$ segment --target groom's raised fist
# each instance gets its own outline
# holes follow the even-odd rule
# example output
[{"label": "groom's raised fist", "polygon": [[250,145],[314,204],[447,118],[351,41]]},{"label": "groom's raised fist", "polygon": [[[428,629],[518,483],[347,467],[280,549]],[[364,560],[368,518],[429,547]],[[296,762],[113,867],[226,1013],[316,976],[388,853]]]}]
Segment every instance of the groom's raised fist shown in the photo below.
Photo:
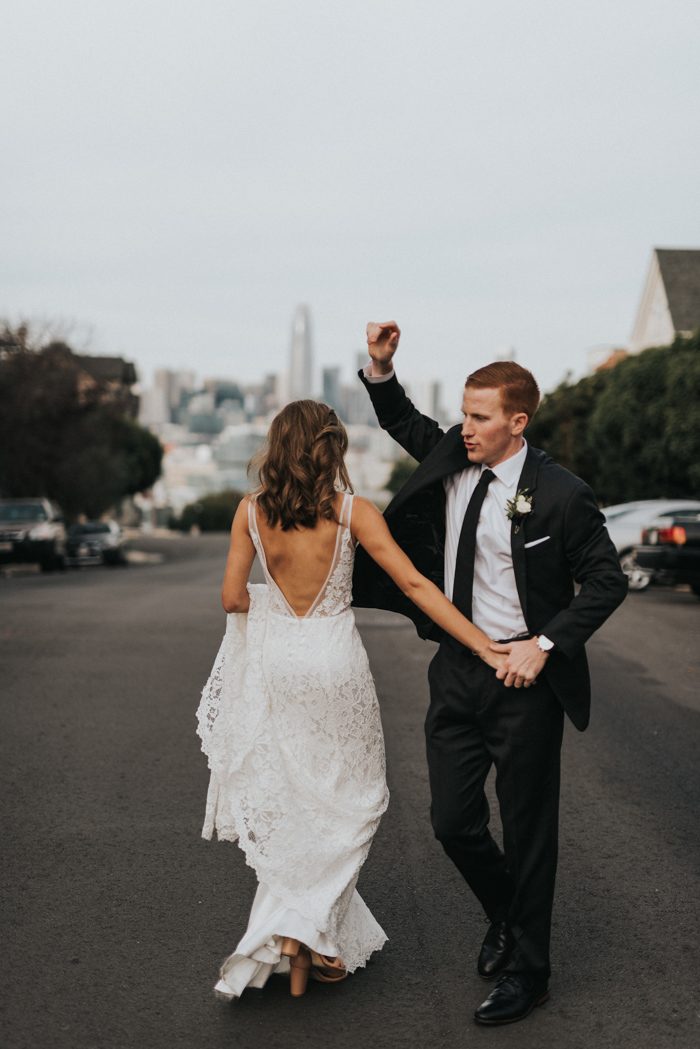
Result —
[{"label": "groom's raised fist", "polygon": [[378,374],[386,374],[392,370],[392,358],[398,346],[401,331],[395,321],[387,322],[369,322],[366,327],[368,351],[374,364],[373,369]]}]

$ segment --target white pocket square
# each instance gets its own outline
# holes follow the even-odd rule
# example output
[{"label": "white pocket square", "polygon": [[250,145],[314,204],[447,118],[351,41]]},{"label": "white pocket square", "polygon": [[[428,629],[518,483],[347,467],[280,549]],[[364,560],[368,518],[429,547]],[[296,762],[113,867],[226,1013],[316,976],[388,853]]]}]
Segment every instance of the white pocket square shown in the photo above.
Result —
[{"label": "white pocket square", "polygon": [[543,537],[533,540],[524,544],[524,549],[530,548],[540,544],[552,538],[548,535]]}]

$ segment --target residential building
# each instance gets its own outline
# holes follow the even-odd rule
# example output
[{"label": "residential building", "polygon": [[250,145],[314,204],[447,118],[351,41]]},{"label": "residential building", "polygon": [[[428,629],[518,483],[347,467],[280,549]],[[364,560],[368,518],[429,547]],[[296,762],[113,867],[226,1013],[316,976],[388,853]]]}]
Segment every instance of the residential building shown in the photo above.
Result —
[{"label": "residential building", "polygon": [[700,328],[700,249],[667,249],[655,248],[653,253],[631,337],[630,352],[636,353],[653,346],[669,345],[677,335],[689,335]]}]

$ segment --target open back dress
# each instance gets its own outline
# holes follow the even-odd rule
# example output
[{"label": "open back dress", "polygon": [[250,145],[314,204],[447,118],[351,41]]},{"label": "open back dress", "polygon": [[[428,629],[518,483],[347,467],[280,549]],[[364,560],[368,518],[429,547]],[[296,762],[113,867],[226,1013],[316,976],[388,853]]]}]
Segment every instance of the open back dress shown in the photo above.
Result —
[{"label": "open back dress", "polygon": [[365,964],[370,954],[383,946],[386,936],[357,892],[355,884],[388,801],[383,734],[374,684],[351,605],[355,545],[350,530],[353,496],[344,495],[333,556],[323,587],[303,617],[296,614],[270,573],[258,527],[256,498],[249,498],[249,531],[267,583],[249,584],[250,612],[228,614],[225,635],[198,708],[198,732],[209,763],[210,777],[203,836],[238,842],[259,882],[245,935],[221,966],[216,995],[229,999],[238,997],[246,986],[262,987],[271,973],[288,971],[289,960],[280,954],[281,937],[294,937],[321,954],[341,957],[349,972]]}]

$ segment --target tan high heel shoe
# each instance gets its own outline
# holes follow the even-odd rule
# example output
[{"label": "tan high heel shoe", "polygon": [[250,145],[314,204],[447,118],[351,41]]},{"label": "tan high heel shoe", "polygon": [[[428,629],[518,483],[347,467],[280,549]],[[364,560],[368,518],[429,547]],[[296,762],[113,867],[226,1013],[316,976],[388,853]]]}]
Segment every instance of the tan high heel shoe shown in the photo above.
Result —
[{"label": "tan high heel shoe", "polygon": [[297,997],[303,996],[306,990],[311,966],[311,960],[310,953],[307,947],[300,944],[297,952],[294,956],[290,957],[290,991],[292,996]]},{"label": "tan high heel shoe", "polygon": [[345,979],[349,975],[341,959],[337,957],[331,957],[319,954],[312,950],[311,953],[311,974],[312,978],[320,982],[327,983],[337,983]]}]

